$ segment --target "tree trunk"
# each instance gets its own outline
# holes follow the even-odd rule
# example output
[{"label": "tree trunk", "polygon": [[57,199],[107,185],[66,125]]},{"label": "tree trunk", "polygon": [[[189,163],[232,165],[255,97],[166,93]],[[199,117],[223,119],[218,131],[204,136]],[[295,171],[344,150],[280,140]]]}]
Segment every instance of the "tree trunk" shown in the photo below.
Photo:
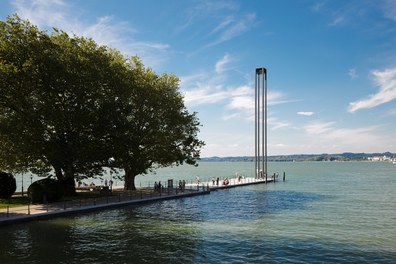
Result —
[{"label": "tree trunk", "polygon": [[75,186],[75,182],[74,177],[65,177],[62,182],[63,183],[64,191],[64,195],[67,196],[75,196],[76,194]]},{"label": "tree trunk", "polygon": [[54,167],[56,177],[58,181],[62,184],[65,197],[66,196],[75,196],[76,194],[74,178],[74,175],[71,173],[66,173],[68,172],[63,173],[62,169],[59,167],[52,166]]},{"label": "tree trunk", "polygon": [[136,190],[135,184],[134,179],[135,181],[135,176],[136,176],[133,170],[129,169],[124,169],[125,171],[125,176],[124,189],[127,190]]}]

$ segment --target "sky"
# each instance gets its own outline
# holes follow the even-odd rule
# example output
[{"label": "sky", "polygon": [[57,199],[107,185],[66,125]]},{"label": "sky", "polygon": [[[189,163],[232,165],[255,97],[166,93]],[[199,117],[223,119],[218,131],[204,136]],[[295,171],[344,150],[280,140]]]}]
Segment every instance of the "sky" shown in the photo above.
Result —
[{"label": "sky", "polygon": [[396,151],[396,0],[281,0],[277,1],[261,0],[215,0],[111,0],[0,0],[0,20],[5,20],[7,16],[14,13],[49,32],[55,27],[71,34],[92,38],[99,44],[118,49],[126,56],[138,55],[146,66],[158,73],[173,73],[180,78],[180,91],[184,96],[185,104],[190,112],[196,112],[202,126],[198,137],[207,143],[201,152],[201,157],[254,156],[254,69],[263,66],[267,69],[268,109],[268,155],[274,155],[361,152],[369,153],[391,151]]}]

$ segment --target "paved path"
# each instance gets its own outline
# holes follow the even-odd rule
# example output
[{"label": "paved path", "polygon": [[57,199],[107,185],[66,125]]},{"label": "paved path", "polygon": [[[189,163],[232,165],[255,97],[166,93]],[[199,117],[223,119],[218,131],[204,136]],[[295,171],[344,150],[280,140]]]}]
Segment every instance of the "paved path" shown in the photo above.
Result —
[{"label": "paved path", "polygon": [[44,204],[35,204],[18,207],[0,209],[0,226],[13,224],[42,219],[46,219],[73,214],[123,206],[151,202],[160,200],[181,198],[198,195],[208,194],[211,192],[206,189],[187,188],[182,192],[174,188],[172,189],[164,189],[160,191],[156,191],[151,188],[141,188],[134,191],[125,191],[115,190],[111,196],[103,196],[95,198],[80,199]]},{"label": "paved path", "polygon": [[250,177],[238,177],[228,179],[228,184],[224,183],[225,178],[221,179],[217,185],[216,181],[205,182],[186,184],[185,190],[182,191],[176,187],[174,188],[166,188],[159,191],[149,188],[140,188],[133,191],[113,190],[113,194],[109,196],[101,196],[96,198],[80,199],[44,204],[33,204],[25,206],[0,209],[0,226],[13,224],[42,219],[46,219],[80,213],[135,204],[151,202],[160,200],[181,198],[198,195],[209,194],[211,190],[223,189],[258,184],[263,184],[274,181],[274,178],[261,179],[257,179]]}]

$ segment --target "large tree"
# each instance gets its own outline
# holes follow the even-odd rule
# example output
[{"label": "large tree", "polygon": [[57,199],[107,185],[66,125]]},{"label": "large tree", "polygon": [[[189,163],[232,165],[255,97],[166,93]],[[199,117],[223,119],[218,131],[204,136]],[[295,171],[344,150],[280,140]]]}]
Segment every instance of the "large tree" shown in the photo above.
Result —
[{"label": "large tree", "polygon": [[125,170],[125,189],[135,189],[134,176],[146,173],[150,170],[158,167],[185,163],[195,165],[200,153],[200,148],[205,144],[197,138],[200,124],[195,113],[190,114],[184,105],[183,97],[179,91],[179,80],[174,74],[166,74],[158,75],[149,68],[145,67],[137,57],[133,57],[127,80],[129,84],[128,96],[123,97],[119,103],[119,109],[121,113],[114,122],[110,143],[115,166]]},{"label": "large tree", "polygon": [[41,174],[53,172],[64,185],[66,194],[73,194],[75,190],[75,177],[90,177],[99,174],[110,159],[114,161],[110,166],[125,169],[125,189],[135,189],[134,180],[136,175],[145,173],[149,170],[161,166],[185,163],[196,165],[203,142],[196,138],[200,125],[195,113],[190,114],[184,105],[183,98],[179,91],[179,79],[172,74],[157,75],[150,69],[145,67],[137,57],[126,59],[118,52],[96,44],[93,40],[70,35],[55,29],[50,35],[16,16],[12,16],[0,25],[0,169],[17,172],[29,170]]},{"label": "large tree", "polygon": [[121,55],[104,47],[99,47],[94,41],[76,36],[70,37],[66,33],[56,30],[50,35],[16,16],[11,16],[4,22],[0,22],[0,168],[16,171],[29,170],[44,173],[52,169],[59,180],[63,182],[67,194],[74,194],[74,177],[78,175],[88,177],[99,173],[109,156],[104,147],[108,128],[106,122],[109,117],[109,108],[114,105],[113,92],[123,88],[123,74],[126,70],[125,61]]}]

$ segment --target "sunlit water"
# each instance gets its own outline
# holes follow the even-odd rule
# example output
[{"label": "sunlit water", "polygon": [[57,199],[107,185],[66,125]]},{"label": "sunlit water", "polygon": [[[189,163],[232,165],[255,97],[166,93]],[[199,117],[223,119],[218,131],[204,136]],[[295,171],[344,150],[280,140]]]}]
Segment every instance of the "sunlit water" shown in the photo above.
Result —
[{"label": "sunlit water", "polygon": [[[340,163],[333,162],[269,163],[270,172],[280,172],[280,182],[215,191],[208,195],[152,203],[70,217],[0,228],[0,263],[396,263],[396,165],[388,163],[350,162]],[[217,175],[230,177],[237,172],[250,176],[253,163],[228,162],[224,163],[202,163],[195,169],[185,166],[160,170],[155,176],[146,176],[136,180],[144,185],[155,180],[180,179],[184,176],[192,180],[196,174],[206,179]],[[286,182],[281,182],[281,176],[286,171]]]}]

